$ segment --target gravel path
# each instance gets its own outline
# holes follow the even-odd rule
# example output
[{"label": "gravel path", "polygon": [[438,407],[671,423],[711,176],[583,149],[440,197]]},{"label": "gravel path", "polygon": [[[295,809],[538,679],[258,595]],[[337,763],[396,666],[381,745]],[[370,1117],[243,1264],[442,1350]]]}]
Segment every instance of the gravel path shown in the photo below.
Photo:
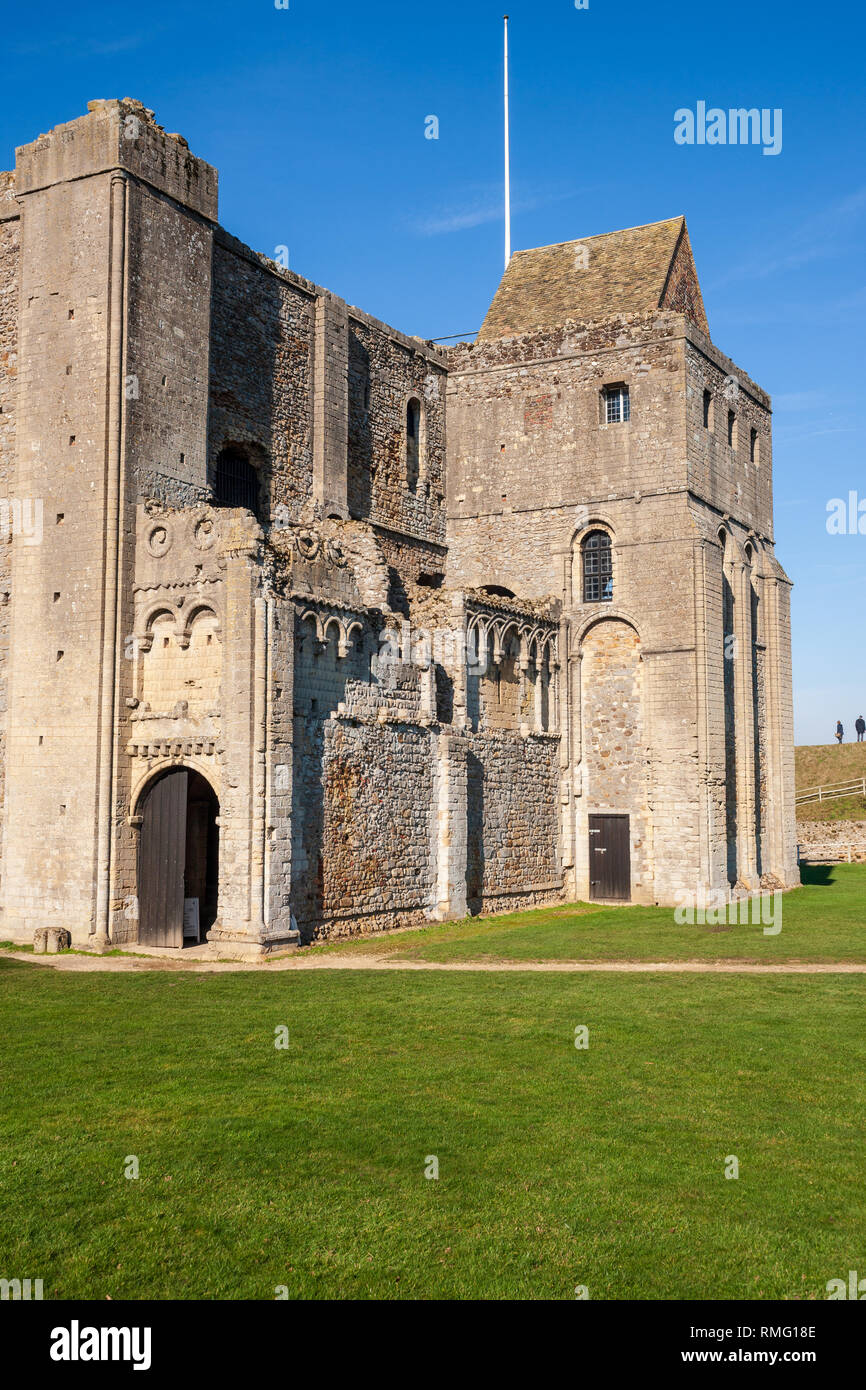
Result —
[{"label": "gravel path", "polygon": [[822,962],[757,963],[714,961],[646,962],[642,961],[502,961],[433,962],[395,959],[385,956],[340,954],[288,956],[271,963],[193,960],[188,961],[160,958],[105,957],[67,953],[51,956],[36,956],[29,953],[8,951],[2,957],[61,971],[116,972],[151,971],[195,973],[278,972],[302,972],[320,970],[485,972],[508,973],[581,973],[604,972],[644,973],[805,974],[866,974],[866,963]]}]

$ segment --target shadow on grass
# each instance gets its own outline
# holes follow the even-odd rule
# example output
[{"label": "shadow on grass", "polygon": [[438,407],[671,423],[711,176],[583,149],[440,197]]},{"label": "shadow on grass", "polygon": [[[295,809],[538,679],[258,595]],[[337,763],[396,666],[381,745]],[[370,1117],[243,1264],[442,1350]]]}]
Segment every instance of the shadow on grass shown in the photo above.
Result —
[{"label": "shadow on grass", "polygon": [[802,863],[800,867],[801,875],[801,885],[806,886],[832,886],[836,881],[836,865]]}]

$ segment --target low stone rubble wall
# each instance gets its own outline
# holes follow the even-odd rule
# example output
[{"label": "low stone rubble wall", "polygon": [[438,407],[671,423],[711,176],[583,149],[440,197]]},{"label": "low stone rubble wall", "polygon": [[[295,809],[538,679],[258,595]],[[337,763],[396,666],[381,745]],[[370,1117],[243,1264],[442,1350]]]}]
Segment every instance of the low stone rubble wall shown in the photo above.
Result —
[{"label": "low stone rubble wall", "polygon": [[796,826],[801,860],[822,860],[836,862],[866,862],[866,821],[800,821]]}]

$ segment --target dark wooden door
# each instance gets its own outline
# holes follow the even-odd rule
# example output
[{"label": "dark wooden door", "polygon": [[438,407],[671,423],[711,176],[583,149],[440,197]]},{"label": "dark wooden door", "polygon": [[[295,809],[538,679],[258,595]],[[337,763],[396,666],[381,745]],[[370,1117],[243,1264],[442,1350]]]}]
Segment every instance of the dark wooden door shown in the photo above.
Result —
[{"label": "dark wooden door", "polygon": [[139,852],[138,887],[139,911],[139,939],[143,945],[182,947],[183,940],[184,870],[185,866],[188,772],[179,768],[163,776],[153,785],[144,803]]},{"label": "dark wooden door", "polygon": [[589,842],[590,898],[597,899],[631,900],[629,816],[611,815],[589,815]]}]

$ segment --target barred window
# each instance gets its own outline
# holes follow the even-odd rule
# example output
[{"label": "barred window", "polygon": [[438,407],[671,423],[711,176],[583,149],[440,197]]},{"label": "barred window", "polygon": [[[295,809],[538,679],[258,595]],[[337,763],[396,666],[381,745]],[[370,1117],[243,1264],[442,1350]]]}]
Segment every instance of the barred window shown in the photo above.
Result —
[{"label": "barred window", "polygon": [[629,388],[625,385],[619,384],[605,387],[603,392],[604,422],[608,424],[627,422],[630,418]]},{"label": "barred window", "polygon": [[240,450],[228,448],[221,451],[217,459],[214,486],[214,500],[217,505],[244,508],[257,514],[259,501],[259,474],[247,458]]},{"label": "barred window", "polygon": [[594,531],[587,536],[582,545],[584,602],[595,602],[610,601],[613,596],[613,585],[611,543],[609,535],[602,531]]}]

